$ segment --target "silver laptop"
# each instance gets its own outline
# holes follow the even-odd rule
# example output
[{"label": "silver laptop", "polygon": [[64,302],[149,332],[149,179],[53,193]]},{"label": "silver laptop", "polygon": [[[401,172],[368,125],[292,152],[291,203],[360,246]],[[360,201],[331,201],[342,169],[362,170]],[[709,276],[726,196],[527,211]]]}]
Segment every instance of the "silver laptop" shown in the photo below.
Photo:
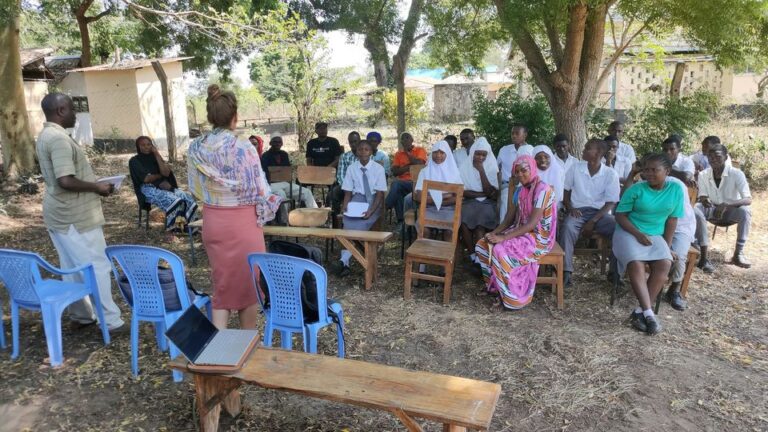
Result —
[{"label": "silver laptop", "polygon": [[196,365],[225,366],[236,366],[248,352],[254,341],[258,336],[258,330],[243,330],[231,329],[219,330],[213,324],[198,308],[191,306],[182,315],[165,333],[170,340],[183,354],[189,361]]}]

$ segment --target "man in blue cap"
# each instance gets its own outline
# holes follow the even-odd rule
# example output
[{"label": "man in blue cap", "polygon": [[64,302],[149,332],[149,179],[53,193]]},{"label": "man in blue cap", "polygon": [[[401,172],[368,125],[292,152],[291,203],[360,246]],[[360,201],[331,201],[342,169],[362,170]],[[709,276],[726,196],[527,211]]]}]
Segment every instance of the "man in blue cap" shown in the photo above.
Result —
[{"label": "man in blue cap", "polygon": [[382,137],[380,133],[376,131],[372,131],[367,134],[366,139],[371,145],[373,153],[372,159],[377,162],[383,166],[387,175],[389,175],[391,162],[388,155],[383,151],[378,149],[378,148],[382,141]]}]

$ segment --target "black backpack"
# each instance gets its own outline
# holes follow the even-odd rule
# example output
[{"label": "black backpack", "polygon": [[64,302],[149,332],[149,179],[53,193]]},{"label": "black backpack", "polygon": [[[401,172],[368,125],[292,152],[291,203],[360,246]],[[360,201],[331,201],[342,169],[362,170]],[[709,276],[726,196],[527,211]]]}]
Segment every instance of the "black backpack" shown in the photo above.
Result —
[{"label": "black backpack", "polygon": [[[311,260],[322,266],[323,256],[321,249],[314,246],[279,240],[273,240],[268,247],[268,252],[278,254],[286,255]],[[315,278],[311,273],[305,272],[302,279],[301,287],[302,307],[303,315],[305,322],[316,322],[319,318],[317,300],[317,287]],[[260,283],[264,297],[264,310],[268,309],[270,304],[268,287],[265,278],[261,274]],[[338,315],[328,307],[328,315],[338,324]],[[333,299],[328,299],[329,305]]]}]

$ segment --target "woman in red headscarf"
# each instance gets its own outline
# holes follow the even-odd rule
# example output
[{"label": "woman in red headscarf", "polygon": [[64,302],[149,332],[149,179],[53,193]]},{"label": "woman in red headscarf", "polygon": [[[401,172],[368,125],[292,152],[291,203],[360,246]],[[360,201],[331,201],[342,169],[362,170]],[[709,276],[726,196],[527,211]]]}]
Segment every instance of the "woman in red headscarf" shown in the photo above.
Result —
[{"label": "woman in red headscarf", "polygon": [[518,184],[509,200],[509,206],[505,218],[497,228],[488,234],[476,244],[475,252],[479,260],[486,286],[483,291],[500,296],[494,306],[503,306],[510,309],[519,309],[529,304],[534,293],[539,265],[539,259],[548,253],[554,245],[557,217],[556,200],[553,188],[539,179],[535,158],[523,154],[517,158],[513,165],[514,174]]}]

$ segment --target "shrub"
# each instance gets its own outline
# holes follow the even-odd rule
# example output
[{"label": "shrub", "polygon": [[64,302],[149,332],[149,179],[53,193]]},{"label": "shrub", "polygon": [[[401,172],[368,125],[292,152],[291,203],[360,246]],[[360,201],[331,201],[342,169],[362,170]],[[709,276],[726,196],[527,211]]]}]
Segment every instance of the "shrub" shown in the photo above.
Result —
[{"label": "shrub", "polygon": [[529,130],[527,142],[534,145],[541,143],[549,143],[555,134],[554,121],[549,105],[542,95],[538,95],[524,98],[518,95],[513,88],[506,88],[499,91],[496,100],[488,100],[482,92],[476,92],[473,97],[473,118],[475,125],[475,135],[480,136],[485,136],[496,153],[503,146],[509,144],[512,126],[516,123],[525,124]]},{"label": "shrub", "polygon": [[[406,89],[405,94],[405,117],[406,129],[413,129],[418,123],[427,119],[426,99],[426,95],[419,91]],[[381,94],[381,116],[392,125],[397,125],[397,97],[396,90],[387,90]]]},{"label": "shrub", "polygon": [[699,90],[690,95],[679,98],[666,97],[660,100],[652,98],[643,101],[635,102],[627,113],[630,124],[622,140],[632,144],[638,156],[660,151],[663,140],[672,133],[680,134],[684,139],[688,151],[691,149],[691,142],[720,112],[720,98],[715,94],[707,91]]}]

